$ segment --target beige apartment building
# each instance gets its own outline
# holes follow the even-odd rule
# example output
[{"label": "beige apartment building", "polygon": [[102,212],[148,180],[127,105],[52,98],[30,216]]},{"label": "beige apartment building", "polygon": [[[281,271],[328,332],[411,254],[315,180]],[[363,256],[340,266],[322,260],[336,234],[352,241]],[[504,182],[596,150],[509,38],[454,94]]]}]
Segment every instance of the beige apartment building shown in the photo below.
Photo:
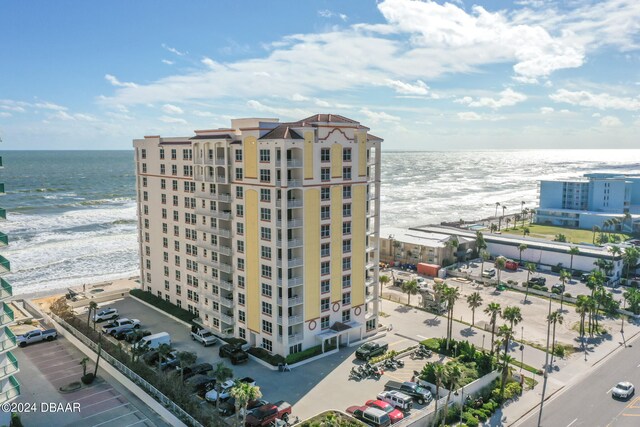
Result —
[{"label": "beige apartment building", "polygon": [[197,314],[201,324],[219,336],[245,338],[250,344],[284,356],[318,345],[344,345],[375,333],[378,320],[378,260],[380,165],[380,139],[368,133],[369,129],[355,121],[338,115],[318,114],[296,122],[283,123],[271,118],[235,119],[227,129],[199,130],[191,137],[168,138],[149,136],[134,141],[137,178],[141,281],[144,289],[170,302]]}]

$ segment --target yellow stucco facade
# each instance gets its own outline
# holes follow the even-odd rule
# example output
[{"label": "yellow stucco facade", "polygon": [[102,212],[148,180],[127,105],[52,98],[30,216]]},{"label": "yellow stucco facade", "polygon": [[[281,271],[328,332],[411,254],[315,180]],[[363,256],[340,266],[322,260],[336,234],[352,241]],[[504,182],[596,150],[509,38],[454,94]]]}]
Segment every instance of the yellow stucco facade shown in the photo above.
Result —
[{"label": "yellow stucco facade", "polygon": [[304,197],[305,208],[304,225],[304,256],[305,260],[304,293],[305,321],[318,318],[320,315],[320,191],[316,188],[305,190]]},{"label": "yellow stucco facade", "polygon": [[314,133],[310,131],[304,133],[304,179],[313,179],[314,173]]},{"label": "yellow stucco facade", "polygon": [[331,256],[330,260],[331,276],[331,302],[342,301],[342,245],[343,239],[342,230],[343,222],[342,211],[343,207],[342,200],[342,185],[335,185],[331,187]]},{"label": "yellow stucco facade", "polygon": [[355,238],[352,238],[352,254],[351,258],[352,276],[352,281],[351,300],[354,307],[364,303],[365,264],[366,236],[366,185],[354,185],[352,197],[352,234]]},{"label": "yellow stucco facade", "polygon": [[259,196],[257,191],[253,190],[247,190],[245,194],[246,211],[245,222],[245,266],[246,278],[245,282],[246,294],[246,312],[247,328],[255,332],[260,332],[260,297],[261,293],[260,286],[260,280],[261,274],[260,270],[259,237],[259,211],[258,204]]},{"label": "yellow stucco facade", "polygon": [[342,154],[343,149],[342,145],[336,143],[331,146],[331,174],[332,178],[341,178],[343,173],[342,166],[343,159]]},{"label": "yellow stucco facade", "polygon": [[366,176],[367,164],[367,159],[366,134],[362,133],[357,134],[358,156],[358,176]]},{"label": "yellow stucco facade", "polygon": [[243,145],[243,158],[244,178],[257,178],[258,156],[258,146],[256,137],[252,136],[244,138]]}]

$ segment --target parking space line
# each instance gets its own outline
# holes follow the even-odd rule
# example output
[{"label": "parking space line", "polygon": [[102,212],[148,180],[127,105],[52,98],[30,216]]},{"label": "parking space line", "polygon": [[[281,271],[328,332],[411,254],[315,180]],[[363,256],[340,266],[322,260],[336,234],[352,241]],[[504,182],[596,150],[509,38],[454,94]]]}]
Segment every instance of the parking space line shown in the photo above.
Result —
[{"label": "parking space line", "polygon": [[49,380],[52,384],[54,381],[58,381],[58,380],[74,376],[76,376],[80,373],[75,373],[68,375],[64,376],[54,379],[49,379]]},{"label": "parking space line", "polygon": [[35,362],[39,360],[40,359],[44,360],[48,360],[52,355],[64,353],[63,355],[67,357],[68,353],[65,349],[58,349],[58,350],[51,352],[40,354],[36,356],[31,356],[30,358]]},{"label": "parking space line", "polygon": [[566,426],[569,427],[575,423],[578,419],[577,417],[576,419],[575,419],[570,423]]},{"label": "parking space line", "polygon": [[94,425],[91,427],[96,427],[109,423],[113,422],[113,421],[136,413],[140,411],[136,410],[135,411],[129,412],[128,413],[111,419]]},{"label": "parking space line", "polygon": [[[63,360],[67,360],[69,359],[69,355],[65,354],[59,356],[47,358],[40,362],[33,362],[37,365],[38,363],[42,363],[43,365],[50,366],[51,363]],[[78,359],[73,359],[76,360]]]},{"label": "parking space line", "polygon": [[637,403],[640,402],[640,397],[636,397],[630,402],[629,403],[626,407],[630,409],[640,409],[640,406],[636,406]]},{"label": "parking space line", "polygon": [[400,340],[389,344],[389,346],[391,346],[407,341],[406,339],[402,339]]},{"label": "parking space line", "polygon": [[626,416],[640,417],[640,414],[630,414],[624,413],[621,415]]},{"label": "parking space line", "polygon": [[63,373],[81,372],[83,367],[79,366],[75,366],[71,367],[70,367],[58,370],[54,372],[50,372],[44,373],[44,377],[51,380],[52,375],[54,377]]},{"label": "parking space line", "polygon": [[388,376],[394,379],[395,380],[403,382],[404,380],[393,375],[389,374],[386,372],[383,374],[386,376]]},{"label": "parking space line", "polygon": [[[83,419],[87,420],[86,419],[105,413],[114,409],[120,408],[124,406],[130,405],[130,403],[128,402],[121,405],[120,405],[107,409],[100,412],[95,413],[83,418]],[[137,412],[137,411],[138,410],[134,411]]]},{"label": "parking space line", "polygon": [[[78,360],[71,360],[69,361],[52,365],[48,365],[47,368],[52,368],[62,366],[67,364],[72,363],[76,364],[80,366],[80,364]],[[46,374],[50,373],[55,372],[55,370],[53,371],[49,371],[43,372]]]},{"label": "parking space line", "polygon": [[107,389],[93,393],[90,394],[82,397],[73,401],[70,402],[72,403],[77,402],[83,399],[99,394],[113,390],[113,388],[109,388]]},{"label": "parking space line", "polygon": [[106,399],[93,403],[87,405],[83,405],[83,409],[85,409],[88,407],[96,405],[112,400],[116,399],[123,396],[120,394],[118,394]]},{"label": "parking space line", "polygon": [[133,426],[142,422],[144,422],[148,420],[149,419],[145,417],[145,418],[142,419],[134,423],[130,424],[124,427],[129,427]]}]

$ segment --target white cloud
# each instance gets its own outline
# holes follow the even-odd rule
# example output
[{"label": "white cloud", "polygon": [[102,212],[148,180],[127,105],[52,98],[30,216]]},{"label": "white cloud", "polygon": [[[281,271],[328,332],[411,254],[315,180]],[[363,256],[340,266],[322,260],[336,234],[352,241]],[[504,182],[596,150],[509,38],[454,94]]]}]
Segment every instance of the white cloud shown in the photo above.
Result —
[{"label": "white cloud", "polygon": [[223,68],[222,65],[210,58],[206,57],[205,57],[201,60],[201,64],[202,63],[212,70],[218,70],[222,68]]},{"label": "white cloud", "polygon": [[58,111],[64,111],[68,110],[68,108],[54,103],[48,102],[38,102],[34,104],[33,103],[33,107],[38,108],[49,110]]},{"label": "white cloud", "polygon": [[603,110],[608,109],[618,109],[632,111],[636,111],[640,110],[640,97],[633,98],[627,97],[619,97],[604,93],[595,94],[587,91],[570,91],[563,88],[548,96],[554,101],[587,107],[591,107]]},{"label": "white cloud", "polygon": [[8,112],[3,112],[5,111],[1,112],[0,113],[0,117],[12,117],[12,114]]},{"label": "white cloud", "polygon": [[341,13],[336,13],[330,10],[326,9],[318,11],[318,15],[323,18],[330,18],[336,16],[342,20],[343,21],[347,21],[349,17],[345,14]]},{"label": "white cloud", "polygon": [[600,125],[604,127],[615,127],[622,126],[622,123],[620,119],[614,116],[605,116],[600,119]]},{"label": "white cloud", "polygon": [[57,119],[65,121],[72,121],[76,119],[71,115],[64,111],[60,110],[53,114],[49,115],[50,120],[51,119]]},{"label": "white cloud", "polygon": [[301,102],[309,100],[309,98],[300,94],[296,93],[290,96],[292,101]]},{"label": "white cloud", "polygon": [[499,93],[499,98],[482,97],[475,100],[468,96],[455,100],[454,102],[473,107],[488,107],[494,109],[501,108],[507,106],[513,106],[526,100],[527,96],[521,93],[513,91],[510,87]]},{"label": "white cloud", "polygon": [[176,62],[170,60],[164,59],[162,59],[161,62],[167,65],[172,65]]},{"label": "white cloud", "polygon": [[457,115],[460,120],[470,121],[474,121],[481,120],[482,117],[477,113],[475,112],[458,112]]},{"label": "white cloud", "polygon": [[279,117],[287,118],[298,119],[312,115],[314,113],[307,110],[296,108],[277,107],[264,104],[256,100],[248,100],[247,103],[247,107],[260,112],[264,112],[273,114]]},{"label": "white cloud", "polygon": [[360,113],[364,114],[370,122],[374,123],[383,122],[397,122],[402,121],[400,117],[392,115],[382,111],[376,112],[377,111],[372,111],[367,108],[361,108]]},{"label": "white cloud", "polygon": [[217,117],[217,115],[213,113],[208,111],[194,110],[193,112],[192,110],[192,114],[199,117],[208,117],[206,118],[213,117]]},{"label": "white cloud", "polygon": [[421,80],[417,80],[415,84],[408,83],[397,80],[386,79],[386,82],[389,87],[393,88],[396,92],[400,94],[413,95],[427,95],[429,91],[429,87]]},{"label": "white cloud", "polygon": [[0,109],[1,109],[14,112],[24,112],[26,111],[25,108],[19,105],[4,105],[0,104]]},{"label": "white cloud", "polygon": [[87,121],[93,122],[97,120],[94,116],[86,114],[81,113],[77,113],[73,115],[74,118],[78,120]]},{"label": "white cloud", "polygon": [[543,114],[550,114],[554,112],[555,111],[553,107],[541,107],[540,109],[540,113]]},{"label": "white cloud", "polygon": [[164,123],[181,124],[187,124],[187,122],[185,119],[168,116],[162,116],[158,119]]},{"label": "white cloud", "polygon": [[114,86],[118,87],[122,87],[135,88],[139,86],[134,83],[128,82],[123,82],[119,81],[116,77],[110,74],[105,74],[105,79]]},{"label": "white cloud", "polygon": [[179,56],[183,56],[188,52],[182,52],[175,48],[169,46],[163,43],[161,46],[166,50]]},{"label": "white cloud", "polygon": [[175,105],[171,104],[164,104],[161,110],[167,114],[183,114],[184,110],[181,108]]}]

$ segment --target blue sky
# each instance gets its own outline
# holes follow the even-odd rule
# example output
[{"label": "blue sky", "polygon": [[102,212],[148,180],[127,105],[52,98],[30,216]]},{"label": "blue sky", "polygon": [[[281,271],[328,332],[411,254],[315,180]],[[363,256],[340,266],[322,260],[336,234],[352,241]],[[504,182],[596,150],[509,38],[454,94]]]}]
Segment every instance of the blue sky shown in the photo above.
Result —
[{"label": "blue sky", "polygon": [[100,1],[24,1],[0,2],[0,134],[3,149],[130,149],[132,139],[155,133],[165,136],[191,135],[193,130],[228,126],[232,117],[278,117],[283,121],[296,120],[318,112],[335,112],[360,121],[385,140],[385,149],[426,150],[532,148],[640,148],[640,1],[616,0],[420,1],[405,0],[309,1]]}]

